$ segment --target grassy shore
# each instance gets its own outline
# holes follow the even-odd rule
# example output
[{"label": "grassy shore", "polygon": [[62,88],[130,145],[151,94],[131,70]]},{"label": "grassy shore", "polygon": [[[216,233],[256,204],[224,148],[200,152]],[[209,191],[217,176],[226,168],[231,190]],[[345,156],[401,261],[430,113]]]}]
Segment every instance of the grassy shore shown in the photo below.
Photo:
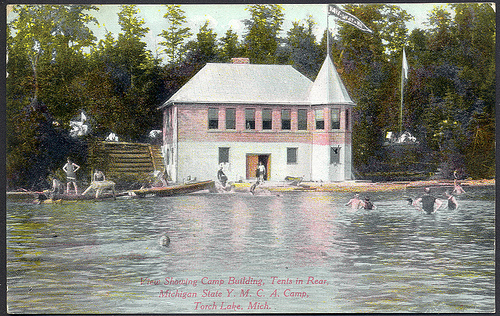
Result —
[{"label": "grassy shore", "polygon": [[[435,187],[454,186],[453,180],[429,180],[427,181],[409,181],[387,182],[375,182],[351,181],[327,183],[323,182],[303,182],[298,185],[293,186],[281,181],[276,182],[270,181],[264,183],[258,186],[272,191],[276,191],[280,192],[287,191],[301,191],[334,192],[366,192],[389,191],[404,190],[410,188]],[[459,184],[463,187],[488,186],[495,186],[495,179],[485,179],[483,180],[461,180]],[[250,187],[253,183],[246,183],[235,183],[235,191],[248,191]]]}]

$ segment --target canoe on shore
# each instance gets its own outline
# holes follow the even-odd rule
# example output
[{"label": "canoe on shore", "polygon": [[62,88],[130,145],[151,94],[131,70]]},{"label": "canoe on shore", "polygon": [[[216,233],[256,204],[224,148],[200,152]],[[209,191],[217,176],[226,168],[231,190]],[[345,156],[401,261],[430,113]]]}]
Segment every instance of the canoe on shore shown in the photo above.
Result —
[{"label": "canoe on shore", "polygon": [[215,188],[215,182],[211,180],[205,181],[185,184],[177,185],[166,187],[159,187],[143,189],[135,190],[131,190],[132,195],[143,197],[148,195],[163,196],[170,196],[191,193],[203,190],[208,190],[213,191]]}]

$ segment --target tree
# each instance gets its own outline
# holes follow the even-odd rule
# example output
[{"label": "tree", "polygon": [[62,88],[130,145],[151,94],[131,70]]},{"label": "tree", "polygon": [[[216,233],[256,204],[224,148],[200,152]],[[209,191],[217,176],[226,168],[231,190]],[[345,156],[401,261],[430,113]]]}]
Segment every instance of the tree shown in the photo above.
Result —
[{"label": "tree", "polygon": [[219,45],[221,46],[219,54],[222,62],[229,62],[231,58],[240,57],[242,53],[242,49],[238,40],[238,36],[231,28],[226,31],[225,36],[220,39],[221,44]]},{"label": "tree", "polygon": [[[96,67],[105,69],[110,80],[104,80],[101,87],[105,89],[112,87],[113,91],[104,90],[103,94],[110,98],[108,108],[103,108],[101,103],[94,101],[89,104],[98,108],[89,108],[89,112],[98,114],[101,120],[97,124],[107,127],[109,132],[113,132],[119,135],[122,139],[135,141],[145,139],[150,129],[157,129],[160,125],[161,116],[156,109],[160,99],[163,95],[161,82],[162,78],[159,60],[153,58],[152,53],[147,49],[143,38],[149,30],[145,25],[144,20],[138,16],[139,11],[135,5],[123,5],[121,10],[118,14],[121,31],[115,41],[109,33],[97,46],[101,49],[94,52]],[[94,70],[92,78],[104,76],[99,70]]]},{"label": "tree", "polygon": [[350,25],[340,22],[339,34],[332,46],[332,54],[342,70],[342,77],[347,88],[357,104],[354,114],[356,118],[353,128],[353,152],[355,169],[367,171],[381,161],[385,159],[382,147],[385,131],[393,131],[398,130],[400,98],[399,93],[400,64],[396,63],[402,51],[402,44],[396,54],[396,45],[384,44],[386,38],[393,37],[397,40],[407,33],[403,22],[398,20],[398,16],[405,21],[411,17],[399,8],[391,5],[371,4],[369,5],[345,5],[344,10],[356,16],[372,30],[373,34],[365,33]]},{"label": "tree", "polygon": [[421,134],[420,138],[434,153],[435,160],[440,162],[444,176],[450,176],[455,168],[464,168],[471,177],[494,177],[494,120],[495,62],[493,56],[495,51],[494,10],[487,4],[471,4],[449,5],[455,12],[454,17],[442,7],[437,7],[430,13],[427,30],[414,30],[409,38],[410,56],[412,55],[413,72],[408,85],[408,100],[410,111],[411,123]]},{"label": "tree", "polygon": [[276,53],[279,41],[279,34],[284,18],[283,8],[279,5],[253,5],[246,8],[251,13],[251,18],[243,21],[248,31],[244,40],[245,57],[249,57],[252,63],[261,64],[274,64],[276,61]]},{"label": "tree", "polygon": [[[131,40],[136,41],[141,38],[145,36],[149,30],[149,28],[144,26],[145,22],[143,18],[139,18],[137,15],[139,11],[135,5],[122,5],[121,10],[118,14],[118,22],[120,26],[122,31],[119,35],[118,40]],[[145,42],[141,46],[145,47]]]},{"label": "tree", "polygon": [[217,35],[209,26],[209,21],[207,20],[200,28],[195,40],[188,42],[187,47],[189,51],[187,58],[192,62],[203,65],[209,62],[219,62],[219,51],[217,43]]},{"label": "tree", "polygon": [[[98,22],[86,11],[98,9],[94,6],[76,5],[26,5],[24,6],[15,6],[13,12],[18,15],[8,26],[13,30],[9,50],[11,60],[19,58],[28,61],[31,67],[33,80],[32,99],[54,95],[54,91],[46,93],[46,88],[55,86],[54,81],[62,77],[67,82],[75,72],[74,67],[83,67],[83,48],[91,46],[95,38],[87,24]],[[46,102],[50,110],[59,110],[52,107],[61,106],[50,102]],[[57,74],[53,74],[55,70],[63,70]],[[63,69],[64,65],[68,68]]]},{"label": "tree", "polygon": [[168,28],[163,30],[159,35],[166,39],[158,44],[166,47],[162,50],[167,56],[168,61],[170,64],[174,64],[180,61],[186,50],[184,46],[184,41],[192,35],[188,27],[183,27],[187,20],[180,5],[165,5],[167,11],[163,16],[167,21]]},{"label": "tree", "polygon": [[320,47],[316,42],[315,36],[313,32],[315,23],[312,16],[308,16],[306,20],[302,22],[296,21],[292,22],[292,28],[287,33],[287,43],[290,50],[290,63],[296,67],[296,69],[311,79],[315,78],[318,72],[323,58]]},{"label": "tree", "polygon": [[69,119],[80,105],[70,87],[77,76],[87,65],[83,48],[92,46],[95,38],[87,24],[97,22],[88,12],[97,8],[90,6],[59,5],[24,5],[15,7],[13,12],[18,15],[8,26],[8,49],[10,60],[7,66],[9,75],[7,79],[7,169],[8,186],[13,187],[42,188],[44,180],[51,170],[57,169],[68,154],[82,153],[79,141],[69,137],[67,127]]}]

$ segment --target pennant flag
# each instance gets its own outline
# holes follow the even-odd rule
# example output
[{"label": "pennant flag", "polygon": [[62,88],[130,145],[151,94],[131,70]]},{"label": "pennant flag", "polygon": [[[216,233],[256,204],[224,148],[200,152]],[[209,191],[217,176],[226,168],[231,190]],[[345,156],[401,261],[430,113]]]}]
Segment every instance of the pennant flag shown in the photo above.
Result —
[{"label": "pennant flag", "polygon": [[343,22],[350,24],[356,27],[362,31],[370,33],[373,33],[363,22],[353,15],[342,10],[338,7],[335,5],[330,4],[328,7],[328,15],[332,15],[334,16]]},{"label": "pennant flag", "polygon": [[402,75],[403,79],[408,79],[408,65],[405,52],[405,49],[403,48],[402,69]]}]

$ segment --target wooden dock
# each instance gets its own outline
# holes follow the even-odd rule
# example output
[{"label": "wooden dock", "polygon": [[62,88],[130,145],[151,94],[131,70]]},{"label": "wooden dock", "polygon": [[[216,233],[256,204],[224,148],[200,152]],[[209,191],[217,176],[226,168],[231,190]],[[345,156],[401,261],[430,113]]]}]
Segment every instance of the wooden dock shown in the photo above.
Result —
[{"label": "wooden dock", "polygon": [[137,196],[142,197],[149,195],[160,196],[160,197],[177,195],[186,194],[203,190],[208,190],[212,192],[215,190],[215,182],[211,180],[206,181],[184,184],[171,186],[167,187],[147,188],[148,189],[131,190],[132,194]]}]

